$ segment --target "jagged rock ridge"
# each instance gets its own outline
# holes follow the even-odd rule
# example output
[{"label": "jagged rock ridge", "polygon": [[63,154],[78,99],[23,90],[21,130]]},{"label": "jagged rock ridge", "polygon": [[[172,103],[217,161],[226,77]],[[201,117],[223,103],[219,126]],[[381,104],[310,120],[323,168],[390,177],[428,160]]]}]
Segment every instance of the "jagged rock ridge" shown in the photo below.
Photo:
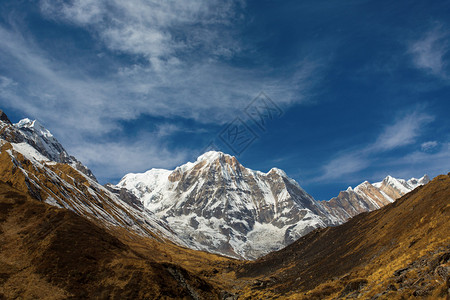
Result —
[{"label": "jagged rock ridge", "polygon": [[266,173],[251,170],[244,167],[233,157],[220,152],[208,152],[198,158],[196,162],[183,165],[172,171],[157,169],[153,169],[143,174],[128,174],[119,182],[118,187],[127,188],[141,200],[145,206],[166,222],[184,239],[191,242],[191,247],[242,258],[254,258],[280,248],[318,227],[326,226],[331,224],[321,206],[294,181],[288,178],[284,172],[275,168]]},{"label": "jagged rock ridge", "polygon": [[241,165],[235,157],[219,152],[208,152],[201,156],[193,163],[188,163],[173,170],[152,169],[142,174],[127,174],[117,186],[111,185],[101,186],[88,168],[68,153],[52,134],[38,122],[25,119],[13,125],[2,111],[0,119],[0,179],[22,190],[27,190],[35,198],[56,206],[66,208],[108,227],[117,226],[149,236],[168,239],[183,246],[238,258],[253,259],[282,248],[316,228],[340,224],[358,213],[374,210],[394,201],[397,197],[428,181],[427,177],[405,181],[388,176],[381,182],[372,184],[365,182],[354,189],[349,189],[330,201],[316,201],[280,169],[274,168],[265,173],[248,169]]},{"label": "jagged rock ridge", "polygon": [[211,151],[202,155],[194,162],[185,164],[173,170],[153,169],[141,174],[127,174],[116,186],[130,190],[145,206],[168,224],[184,240],[194,248],[240,258],[253,259],[282,248],[316,228],[341,224],[359,213],[374,210],[392,202],[401,195],[419,185],[427,182],[427,177],[410,180],[408,185],[396,186],[401,182],[389,176],[382,182],[374,185],[364,182],[354,189],[350,188],[329,201],[317,201],[302,189],[299,184],[289,177],[281,170],[274,168],[267,173],[256,171],[243,167],[235,157],[219,152]]},{"label": "jagged rock ridge", "polygon": [[430,178],[426,175],[419,179],[413,178],[407,181],[403,179],[397,179],[389,175],[381,181],[372,184],[367,181],[365,181],[354,188],[350,187],[345,191],[341,191],[338,196],[333,198],[328,201],[321,201],[321,203],[328,213],[340,223],[346,222],[350,218],[355,216],[360,213],[376,210],[392,202],[416,188],[429,182]]},{"label": "jagged rock ridge", "polygon": [[180,245],[187,245],[173,233],[166,224],[157,218],[127,191],[103,186],[98,183],[90,170],[75,158],[67,154],[63,147],[49,131],[36,121],[25,119],[16,124],[4,120],[0,121],[0,180],[22,191],[27,191],[34,198],[52,205],[70,210],[105,227],[121,227],[149,237],[169,239]]}]

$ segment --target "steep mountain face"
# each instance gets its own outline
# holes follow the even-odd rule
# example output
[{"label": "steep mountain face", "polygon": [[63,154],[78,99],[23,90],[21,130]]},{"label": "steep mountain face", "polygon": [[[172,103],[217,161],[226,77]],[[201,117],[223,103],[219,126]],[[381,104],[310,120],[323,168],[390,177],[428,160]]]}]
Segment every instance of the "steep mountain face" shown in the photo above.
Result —
[{"label": "steep mountain face", "polygon": [[399,198],[409,192],[413,190],[419,186],[426,184],[430,182],[430,178],[426,175],[419,179],[413,178],[408,180],[398,179],[388,176],[382,181],[372,184],[382,192],[390,197],[390,198],[395,199]]},{"label": "steep mountain face", "polygon": [[[276,168],[264,173],[245,168],[233,157],[217,152],[210,152],[172,171],[151,170],[143,174],[128,174],[119,185],[102,186],[82,168],[76,169],[74,161],[46,129],[34,122],[27,120],[13,125],[0,110],[0,299],[72,299],[77,298],[126,299],[238,299],[286,298],[299,299],[345,299],[352,298],[383,299],[420,297],[445,298],[449,292],[450,254],[449,221],[450,175],[441,175],[422,187],[430,178],[398,180],[389,176],[380,182],[372,184],[365,182],[355,188],[350,188],[330,202],[316,201],[282,171]],[[202,249],[231,256],[252,258],[287,244],[291,245],[253,261],[238,261],[231,258],[189,249]],[[328,225],[336,225],[353,214],[383,207],[375,211],[360,214],[341,225],[321,228]],[[396,197],[416,187],[414,191],[393,202]]]},{"label": "steep mountain face", "polygon": [[133,201],[133,196],[126,197],[127,192],[114,189],[108,189],[97,182],[89,169],[67,153],[61,145],[50,132],[37,122],[25,119],[16,124],[12,124],[4,114],[0,122],[0,180],[9,184],[13,187],[28,193],[34,198],[55,206],[68,209],[93,221],[105,227],[119,227],[136,232],[140,234],[157,238],[163,237],[168,238],[181,245],[186,245],[168,227],[165,223],[157,219],[152,212],[144,208],[139,201]]},{"label": "steep mountain face", "polygon": [[321,201],[321,203],[328,213],[341,223],[345,222],[350,218],[355,216],[363,212],[373,211],[393,202],[397,199],[416,188],[429,182],[430,180],[428,176],[424,175],[421,179],[412,178],[408,181],[401,179],[397,179],[390,176],[387,176],[383,181],[372,184],[367,181],[364,182],[354,188],[350,187],[345,191],[341,191],[337,197],[335,197],[328,201]]},{"label": "steep mountain face", "polygon": [[68,164],[77,170],[80,171],[91,178],[96,181],[95,177],[91,171],[74,157],[69,155],[63,147],[53,135],[41,124],[37,121],[26,118],[20,121],[16,124],[12,124],[6,115],[2,111],[3,118],[0,130],[0,138],[17,144],[17,147],[23,146],[25,151],[27,150],[28,146],[32,146],[35,150],[48,159],[55,162]]},{"label": "steep mountain face", "polygon": [[172,229],[183,239],[191,242],[190,247],[242,258],[255,258],[274,250],[279,249],[316,228],[329,225],[330,221],[321,206],[293,180],[287,177],[285,173],[278,169],[273,169],[266,173],[251,170],[244,167],[233,157],[220,152],[210,151],[199,157],[196,162],[183,165],[172,171],[155,169],[142,174],[128,174],[116,186],[128,189],[142,201],[145,207],[167,222]]},{"label": "steep mountain face", "polygon": [[448,233],[450,218],[450,176],[441,175],[426,186],[377,211],[361,214],[342,225],[313,231],[279,252],[275,252],[252,262],[237,261],[224,257],[192,250],[138,235],[130,231],[122,231],[117,227],[104,228],[70,211],[45,204],[13,188],[8,184],[0,183],[0,299],[81,299],[88,298],[111,299],[250,299],[278,298],[283,299],[406,299],[413,298],[444,299],[448,298],[450,261],[450,240]]},{"label": "steep mountain face", "polygon": [[237,271],[238,280],[253,280],[252,284],[246,287],[243,297],[248,299],[277,298],[280,294],[289,299],[413,299],[448,299],[450,288],[450,237],[448,233],[450,226],[450,172],[449,175],[440,175],[433,179],[430,183],[411,192],[392,203],[376,211],[360,214],[339,226],[315,230],[282,250],[272,253],[253,262],[248,262]]},{"label": "steep mountain face", "polygon": [[0,111],[0,179],[44,202],[74,211],[105,227],[119,227],[158,239],[164,238],[185,247],[221,254],[237,258],[254,259],[273,251],[281,249],[316,228],[340,224],[359,213],[380,208],[399,196],[428,181],[427,177],[406,181],[388,177],[381,182],[372,184],[365,182],[354,189],[349,189],[330,201],[316,201],[282,171],[274,168],[267,173],[251,170],[244,167],[233,157],[220,152],[208,152],[201,156],[193,163],[188,163],[173,170],[154,169],[142,174],[127,174],[117,186],[112,185],[100,186],[90,170],[69,154],[51,133],[36,121],[25,119],[13,125],[4,113]]},{"label": "steep mountain face", "polygon": [[413,179],[409,181],[397,180],[389,176],[380,183],[373,185],[366,181],[354,189],[350,188],[329,201],[316,201],[282,171],[275,168],[266,173],[251,170],[244,167],[233,157],[220,152],[210,151],[199,157],[196,162],[183,165],[173,170],[153,169],[141,174],[128,174],[118,183],[117,187],[127,189],[142,201],[143,205],[167,223],[190,247],[239,258],[254,259],[275,250],[280,249],[316,228],[340,224],[360,213],[374,210],[392,202],[401,195],[426,182],[429,178]]}]

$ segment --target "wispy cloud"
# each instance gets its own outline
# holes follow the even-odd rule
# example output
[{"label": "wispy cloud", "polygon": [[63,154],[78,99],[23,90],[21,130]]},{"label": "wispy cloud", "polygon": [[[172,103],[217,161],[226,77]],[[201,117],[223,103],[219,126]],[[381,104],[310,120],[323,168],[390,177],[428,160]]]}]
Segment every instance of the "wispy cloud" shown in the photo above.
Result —
[{"label": "wispy cloud", "polygon": [[[399,164],[405,165],[409,165],[414,168],[417,168],[420,164],[426,168],[424,169],[430,169],[431,172],[438,173],[445,173],[449,172],[450,160],[450,143],[446,142],[441,145],[439,150],[433,153],[430,153],[426,151],[414,151],[399,160]],[[436,145],[434,148],[438,146]]]},{"label": "wispy cloud", "polygon": [[87,29],[96,34],[109,49],[134,55],[140,55],[148,59],[155,71],[172,59],[178,61],[180,52],[184,55],[197,55],[208,52],[208,56],[223,56],[228,57],[241,50],[242,44],[232,37],[232,24],[240,21],[241,17],[240,10],[244,5],[243,1],[196,0],[187,2],[154,0],[149,1],[139,0],[120,1],[92,0],[77,0],[69,2],[42,0],[40,6],[42,12],[50,18],[70,23]]},{"label": "wispy cloud", "polygon": [[[77,57],[61,61],[46,49],[41,48],[27,29],[17,24],[0,27],[0,61],[3,68],[0,90],[2,105],[18,110],[31,117],[38,118],[64,143],[71,153],[98,165],[110,165],[109,170],[132,164],[122,163],[108,156],[116,151],[117,158],[124,152],[122,145],[129,147],[128,141],[117,141],[113,144],[95,146],[89,141],[124,129],[120,122],[134,120],[143,115],[166,119],[182,118],[205,124],[222,124],[232,119],[238,110],[245,108],[248,102],[262,90],[283,107],[304,101],[319,79],[324,65],[318,60],[312,57],[292,63],[292,67],[279,72],[273,67],[265,65],[239,66],[228,62],[231,58],[242,55],[252,46],[241,42],[237,25],[242,19],[243,0],[227,2],[199,0],[186,2],[133,0],[127,1],[95,1],[91,0],[55,1],[41,0],[40,10],[48,19],[86,30],[115,60],[108,73],[100,76],[91,74],[87,67],[77,61]],[[183,154],[166,150],[159,152],[150,147],[136,147],[136,157],[154,156],[156,161],[165,162],[169,168],[175,160],[165,159],[163,153],[182,158]],[[163,147],[159,140],[179,131],[175,125],[159,126],[152,132],[155,145]],[[85,144],[105,155],[99,154],[95,162],[86,155],[79,144]],[[125,54],[127,59],[122,60],[115,54]],[[154,166],[148,161],[148,167]]]},{"label": "wispy cloud", "polygon": [[[135,119],[143,113],[154,116],[191,118],[199,122],[210,123],[221,123],[230,120],[239,109],[243,109],[250,100],[262,90],[271,95],[281,105],[302,101],[313,83],[304,76],[295,82],[288,78],[270,76],[270,69],[252,70],[241,69],[218,62],[198,62],[188,67],[169,62],[159,66],[158,73],[145,66],[125,66],[107,77],[91,77],[78,67],[68,68],[62,62],[54,61],[35,44],[17,32],[12,32],[0,27],[0,50],[4,54],[2,64],[9,66],[12,73],[8,76],[18,80],[20,93],[14,97],[22,96],[22,100],[18,102],[5,97],[6,103],[32,115],[39,116],[63,130],[65,126],[79,130],[102,134],[116,128],[115,121]],[[315,62],[305,62],[296,69],[296,73],[307,73],[312,77],[320,67]]]},{"label": "wispy cloud", "polygon": [[155,136],[148,135],[146,138],[141,138],[131,143],[115,142],[98,143],[88,142],[73,147],[73,151],[77,154],[77,158],[92,168],[96,170],[95,175],[100,178],[111,180],[116,180],[127,173],[134,172],[143,172],[151,168],[169,168],[184,163],[189,159],[191,155],[183,149],[180,150],[170,149],[161,144]]},{"label": "wispy cloud", "polygon": [[449,43],[450,31],[445,30],[441,27],[436,27],[428,32],[418,40],[412,43],[409,48],[409,52],[413,55],[413,59],[415,66],[437,76],[444,78],[448,78],[447,68],[448,64],[445,58],[449,51]]},{"label": "wispy cloud", "polygon": [[433,150],[438,146],[438,142],[436,141],[429,141],[421,144],[421,150],[425,152],[429,152]]},{"label": "wispy cloud", "polygon": [[[227,122],[255,96],[262,90],[269,94],[281,105],[302,102],[316,80],[310,78],[320,78],[320,70],[323,66],[314,59],[298,61],[289,74],[276,75],[276,70],[267,66],[249,68],[235,66],[227,63],[227,58],[239,52],[243,47],[239,39],[233,37],[235,21],[241,18],[238,8],[243,5],[240,1],[224,4],[219,1],[196,1],[181,4],[170,1],[102,1],[80,0],[68,2],[42,0],[41,9],[49,18],[86,28],[112,51],[124,52],[130,55],[145,57],[149,61],[140,63],[118,63],[118,67],[106,76],[90,76],[80,64],[69,65],[69,61],[59,61],[41,49],[30,37],[18,30],[0,29],[0,50],[4,54],[2,62],[12,74],[4,74],[20,83],[22,94],[21,109],[33,115],[37,115],[51,123],[63,123],[78,130],[84,129],[101,134],[116,128],[116,120],[130,120],[145,114],[154,116],[187,118],[206,123],[218,123]],[[51,113],[46,107],[52,107]]]},{"label": "wispy cloud", "polygon": [[313,181],[321,181],[342,178],[348,182],[348,177],[361,171],[373,165],[377,159],[379,155],[383,154],[397,148],[414,144],[423,132],[424,127],[434,119],[431,115],[416,110],[398,117],[393,123],[386,126],[373,143],[361,147],[356,149],[345,150],[323,166],[321,175],[313,179]]},{"label": "wispy cloud", "polygon": [[366,168],[370,165],[370,160],[361,153],[357,152],[345,154],[339,156],[328,163],[323,167],[323,174],[317,178],[314,179],[314,181],[320,181],[340,178],[345,175],[353,174],[362,170]]},{"label": "wispy cloud", "polygon": [[417,137],[421,134],[422,127],[435,119],[432,116],[425,113],[415,111],[414,112],[401,117],[391,125],[387,126],[379,136],[374,144],[368,147],[366,151],[372,152],[385,151],[394,149],[402,146],[409,145],[415,142]]}]

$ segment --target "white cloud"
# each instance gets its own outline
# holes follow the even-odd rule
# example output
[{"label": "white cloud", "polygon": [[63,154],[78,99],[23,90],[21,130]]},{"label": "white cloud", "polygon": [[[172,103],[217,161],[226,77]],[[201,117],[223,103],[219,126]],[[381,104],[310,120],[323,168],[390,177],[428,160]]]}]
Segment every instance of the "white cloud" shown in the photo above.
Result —
[{"label": "white cloud", "polygon": [[4,76],[0,76],[0,92],[10,89],[10,88],[15,86],[18,84],[15,81],[10,78]]},{"label": "white cloud", "polygon": [[370,160],[359,153],[354,153],[344,154],[334,159],[328,163],[323,167],[323,174],[312,181],[320,181],[334,179],[343,179],[344,181],[348,178],[342,178],[360,171],[366,168],[370,165]]},{"label": "white cloud", "polygon": [[411,144],[415,142],[417,137],[421,134],[421,130],[427,123],[431,122],[434,118],[429,115],[424,113],[420,113],[416,111],[400,118],[393,124],[386,127],[383,132],[379,136],[374,144],[367,149],[370,151],[385,151],[394,149],[399,147],[404,146]]},{"label": "white cloud", "polygon": [[419,151],[415,151],[405,156],[400,162],[406,164],[426,164],[432,166],[431,169],[438,169],[442,172],[449,172],[450,162],[450,143],[443,143],[441,148],[439,152],[433,153],[426,153]]},{"label": "white cloud", "polygon": [[428,32],[420,39],[411,44],[409,50],[413,56],[414,64],[419,68],[427,71],[436,76],[447,78],[448,76],[446,71],[447,63],[444,58],[449,51],[449,44],[448,39],[450,35],[449,32],[445,31],[438,27]]},{"label": "white cloud", "polygon": [[[313,59],[293,63],[295,70],[286,71],[280,76],[275,69],[265,66],[242,68],[228,64],[228,59],[240,53],[246,48],[236,36],[234,24],[240,20],[242,3],[238,1],[227,2],[199,0],[186,2],[164,1],[110,1],[76,0],[68,2],[42,0],[40,9],[50,19],[87,29],[98,42],[103,44],[111,51],[106,54],[113,57],[117,50],[131,56],[133,62],[116,60],[107,75],[91,75],[85,65],[77,62],[77,57],[71,57],[63,61],[40,47],[27,30],[16,24],[8,28],[0,26],[0,64],[7,73],[2,73],[0,99],[4,108],[13,108],[41,121],[57,136],[70,152],[88,164],[101,165],[112,172],[132,163],[112,159],[114,155],[120,157],[130,145],[120,141],[110,144],[96,146],[90,142],[93,138],[106,136],[122,129],[119,121],[136,119],[143,115],[166,118],[184,118],[203,123],[221,124],[229,121],[263,89],[280,106],[302,102],[320,77],[322,65]],[[149,168],[155,165],[170,167],[177,157],[184,157],[182,153],[172,153],[168,150],[158,151],[153,147],[137,147],[132,154],[138,157],[154,157],[154,160],[142,160]],[[158,127],[153,133],[154,145],[165,147],[158,141],[177,131],[176,126]],[[77,145],[85,145],[97,151],[90,153],[98,159],[89,159],[86,153],[91,151]]]},{"label": "white cloud", "polygon": [[41,9],[48,17],[69,22],[92,30],[99,35],[109,49],[130,53],[142,55],[153,61],[173,56],[178,50],[187,52],[197,50],[201,48],[220,48],[224,53],[238,49],[224,31],[218,32],[213,28],[223,25],[230,25],[234,20],[239,19],[238,9],[243,5],[240,1],[199,0],[187,1],[157,0],[129,0],[125,1],[115,0],[78,0],[67,2],[48,0],[41,0]]},{"label": "white cloud", "polygon": [[429,142],[425,142],[421,144],[421,150],[425,152],[428,152],[433,150],[438,146],[438,142],[436,141],[427,141]]},{"label": "white cloud", "polygon": [[[7,76],[16,80],[20,86],[20,93],[3,97],[6,104],[33,116],[37,116],[49,124],[54,124],[56,134],[63,134],[69,129],[79,133],[104,134],[118,128],[116,121],[134,119],[143,114],[165,117],[182,117],[205,123],[222,123],[227,122],[254,97],[262,90],[268,94],[280,105],[303,101],[308,91],[316,82],[310,78],[320,78],[319,69],[324,67],[314,61],[303,60],[299,65],[291,78],[289,74],[276,77],[273,69],[265,67],[250,69],[235,67],[216,59],[206,57],[193,59],[182,55],[176,56],[175,49],[170,47],[166,50],[174,55],[164,58],[150,55],[151,64],[122,64],[116,71],[102,77],[89,76],[81,64],[69,65],[68,62],[55,60],[50,53],[43,52],[33,40],[16,30],[10,30],[0,27],[0,41],[1,63],[12,73]],[[78,16],[94,2],[76,0],[71,8],[78,12],[68,13],[66,8],[59,13],[75,22],[97,25],[97,17],[89,17],[85,20]],[[208,24],[227,23],[216,15],[223,11],[224,7],[213,13],[214,17],[206,17],[208,10],[197,8],[188,6],[188,10],[201,10],[202,21]],[[163,5],[163,12],[153,11],[148,19],[169,19],[161,22],[169,25],[176,22],[173,15],[167,16],[169,9]],[[55,7],[44,1],[42,5],[43,9],[49,12],[64,4],[55,1]],[[143,53],[131,41],[128,45],[127,37],[122,37],[119,43]],[[188,12],[180,15],[180,19],[194,20],[196,14]],[[131,14],[143,13],[146,9],[134,9]]]},{"label": "white cloud", "polygon": [[130,144],[119,142],[95,143],[89,142],[85,142],[81,145],[73,147],[73,152],[77,153],[77,158],[90,167],[95,170],[95,175],[99,178],[119,178],[130,172],[143,172],[151,168],[170,168],[186,162],[190,157],[188,152],[181,150],[171,150],[165,147],[154,137],[149,136],[145,139],[142,138]]},{"label": "white cloud", "polygon": [[320,181],[340,178],[344,181],[349,181],[347,177],[351,175],[359,172],[373,165],[380,155],[384,153],[400,147],[407,146],[416,143],[418,138],[423,132],[424,127],[434,119],[432,116],[423,112],[413,111],[398,118],[393,124],[387,125],[375,140],[375,142],[359,148],[345,151],[338,155],[322,167],[322,174],[312,180],[315,181]]}]

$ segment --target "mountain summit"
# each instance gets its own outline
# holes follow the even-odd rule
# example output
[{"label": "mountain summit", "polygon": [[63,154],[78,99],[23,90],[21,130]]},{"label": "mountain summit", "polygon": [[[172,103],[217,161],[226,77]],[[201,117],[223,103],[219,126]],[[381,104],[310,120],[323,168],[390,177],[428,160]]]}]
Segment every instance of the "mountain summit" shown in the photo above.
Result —
[{"label": "mountain summit", "polygon": [[43,125],[36,120],[31,120],[27,118],[20,120],[17,124],[12,124],[5,113],[1,112],[2,116],[0,127],[0,138],[7,141],[14,143],[15,148],[26,152],[32,156],[32,152],[36,152],[44,158],[44,159],[60,163],[65,163],[70,165],[79,171],[96,181],[96,179],[91,170],[85,166],[74,157],[69,155],[62,145],[59,142]]},{"label": "mountain summit", "polygon": [[4,110],[0,110],[0,120],[5,123],[8,124],[12,124],[8,117],[7,116],[3,111]]},{"label": "mountain summit", "polygon": [[27,190],[35,198],[53,205],[66,208],[108,227],[113,226],[122,227],[146,236],[160,236],[182,246],[237,258],[254,259],[284,247],[317,228],[341,224],[359,213],[374,210],[394,201],[398,197],[429,181],[428,177],[407,180],[397,179],[389,176],[379,183],[364,182],[354,189],[350,188],[329,201],[317,201],[283,171],[274,167],[266,173],[245,168],[236,158],[225,153],[213,151],[204,153],[194,162],[189,162],[172,170],[153,169],[141,174],[126,174],[117,185],[100,185],[90,170],[67,152],[50,131],[36,120],[24,119],[13,125],[4,113],[0,125],[0,175],[0,179],[23,191]]},{"label": "mountain summit", "polygon": [[339,193],[338,196],[333,198],[328,201],[321,201],[321,203],[328,213],[340,223],[346,222],[350,218],[355,216],[360,213],[375,210],[395,201],[397,199],[418,187],[419,186],[427,184],[431,179],[426,175],[419,179],[413,178],[407,180],[397,179],[389,175],[381,181],[372,184],[367,181],[365,181],[354,188],[350,187],[346,190]]},{"label": "mountain summit", "polygon": [[354,189],[341,192],[339,196],[328,201],[317,201],[310,195],[294,180],[288,177],[284,171],[273,167],[268,173],[248,169],[241,165],[235,157],[221,152],[209,151],[198,157],[195,162],[190,162],[178,167],[174,170],[152,169],[144,173],[128,174],[121,179],[116,187],[127,189],[141,201],[143,205],[163,220],[192,248],[239,258],[254,259],[275,250],[279,250],[304,235],[317,228],[340,224],[360,213],[377,209],[393,201],[416,186],[426,182],[426,178],[410,180],[408,185],[390,186],[394,179],[386,183],[372,185],[366,181]]},{"label": "mountain summit", "polygon": [[[439,176],[422,188],[417,187],[430,181],[427,176],[405,180],[390,176],[373,184],[365,181],[354,188],[350,187],[329,201],[316,201],[282,170],[275,168],[266,173],[245,168],[232,156],[219,152],[207,152],[194,162],[187,163],[173,170],[152,169],[142,174],[127,174],[118,185],[101,185],[82,168],[77,168],[76,159],[68,154],[56,139],[42,124],[28,119],[12,124],[5,114],[0,121],[0,236],[2,252],[0,259],[0,298],[134,298],[235,299],[239,297],[258,299],[286,295],[295,298],[332,298],[393,296],[392,291],[397,291],[406,296],[444,296],[448,289],[448,239],[445,231],[448,227],[448,176]],[[203,250],[237,258],[258,259],[253,263],[193,250]],[[414,189],[400,200],[396,197]],[[360,214],[380,207],[376,212]]]},{"label": "mountain summit", "polygon": [[161,236],[183,246],[187,246],[170,231],[165,224],[159,220],[127,191],[102,186],[97,181],[91,171],[74,157],[69,155],[65,149],[51,133],[39,122],[28,119],[24,119],[15,124],[4,120],[0,120],[0,180],[21,191],[26,192],[35,199],[62,208],[70,210],[104,227],[110,228],[114,227],[123,228],[145,236]]},{"label": "mountain summit", "polygon": [[243,167],[235,157],[219,152],[211,151],[202,155],[194,162],[185,164],[173,170],[152,169],[142,174],[128,174],[118,183],[118,187],[130,190],[149,209],[162,219],[186,241],[191,241],[192,246],[199,249],[241,258],[255,258],[274,250],[279,249],[316,228],[328,225],[329,221],[321,206],[293,180],[287,177],[283,171],[275,168],[266,173],[256,171]]}]

